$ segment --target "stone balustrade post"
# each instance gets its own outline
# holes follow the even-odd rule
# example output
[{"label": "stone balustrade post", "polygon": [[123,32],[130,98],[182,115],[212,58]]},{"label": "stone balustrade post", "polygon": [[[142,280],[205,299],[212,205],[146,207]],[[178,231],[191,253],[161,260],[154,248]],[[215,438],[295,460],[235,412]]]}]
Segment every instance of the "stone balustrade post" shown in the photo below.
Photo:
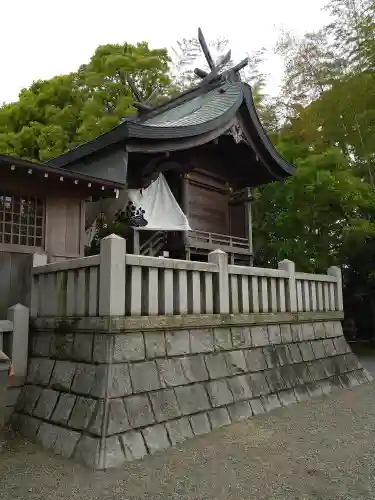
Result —
[{"label": "stone balustrade post", "polygon": [[13,327],[11,335],[10,351],[9,354],[12,364],[14,377],[26,377],[27,372],[28,352],[29,324],[29,308],[20,304],[16,304],[8,309],[7,319],[13,324]]},{"label": "stone balustrade post", "polygon": [[214,312],[222,314],[229,314],[229,285],[228,262],[228,257],[227,253],[223,251],[218,249],[209,253],[208,257],[208,261],[217,265],[219,272],[216,274],[215,279],[216,283],[213,290],[214,296]]},{"label": "stone balustrade post", "polygon": [[295,262],[286,259],[278,263],[278,269],[286,271],[288,274],[286,292],[286,304],[288,312],[297,312],[297,295],[295,273]]},{"label": "stone balustrade post", "polygon": [[341,311],[343,311],[343,299],[342,278],[342,273],[340,268],[336,266],[333,266],[328,269],[327,274],[336,278],[337,280],[337,284],[335,288],[335,306],[336,310]]},{"label": "stone balustrade post", "polygon": [[125,273],[126,267],[126,240],[114,234],[111,234],[101,240],[100,251],[100,276],[99,281],[100,285],[99,296],[99,316],[123,316],[125,313],[125,281],[126,277]]}]

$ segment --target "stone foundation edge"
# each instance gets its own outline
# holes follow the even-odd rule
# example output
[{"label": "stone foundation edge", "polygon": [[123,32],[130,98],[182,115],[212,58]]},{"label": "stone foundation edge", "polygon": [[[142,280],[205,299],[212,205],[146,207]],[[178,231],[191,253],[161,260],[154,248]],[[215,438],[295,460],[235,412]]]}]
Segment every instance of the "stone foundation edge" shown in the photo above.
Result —
[{"label": "stone foundation edge", "polygon": [[140,331],[167,329],[173,329],[219,327],[267,325],[272,324],[312,322],[323,321],[341,321],[344,317],[343,311],[314,311],[306,312],[240,313],[232,314],[202,314],[141,316],[81,317],[49,317],[31,318],[31,328],[36,331],[43,330],[51,330],[63,332],[87,331],[95,332]]}]

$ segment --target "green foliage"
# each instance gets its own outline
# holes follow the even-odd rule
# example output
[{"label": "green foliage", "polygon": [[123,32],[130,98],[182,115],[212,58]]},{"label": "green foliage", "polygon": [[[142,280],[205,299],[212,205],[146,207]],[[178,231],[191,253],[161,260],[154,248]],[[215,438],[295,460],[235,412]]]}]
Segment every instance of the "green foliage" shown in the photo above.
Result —
[{"label": "green foliage", "polygon": [[106,45],[98,47],[88,64],[81,66],[78,72],[78,83],[80,87],[84,88],[87,94],[87,99],[81,111],[82,123],[77,132],[77,138],[79,142],[84,142],[105,132],[119,123],[128,116],[134,114],[135,110],[132,105],[133,98],[125,76],[130,75],[140,93],[143,100],[161,98],[171,91],[171,81],[169,75],[169,58],[166,49],[150,49],[145,41],[134,46],[129,44],[117,45]]},{"label": "green foliage", "polygon": [[132,105],[132,95],[125,78],[126,74],[131,75],[144,99],[155,97],[159,98],[171,92],[171,81],[169,75],[169,58],[166,49],[150,49],[145,41],[136,45],[125,44],[121,45],[106,45],[98,47],[88,64],[81,66],[77,72],[43,81],[37,81],[29,88],[22,91],[17,102],[0,107],[0,152],[30,159],[45,161],[103,133],[117,125],[125,118],[135,113],[135,109]]},{"label": "green foliage", "polygon": [[[319,154],[310,154],[304,158],[295,159],[298,168],[295,176],[282,184],[274,183],[263,187],[256,193],[254,238],[258,262],[275,265],[277,261],[287,258],[294,261],[300,270],[324,272],[330,265],[342,263],[351,234],[355,232],[357,238],[365,236],[371,231],[375,233],[375,224],[368,221],[364,225],[364,216],[375,208],[375,202],[370,186],[362,181],[349,167],[345,158],[336,148]],[[289,151],[289,155],[293,157],[293,152]]]},{"label": "green foliage", "polygon": [[335,83],[317,99],[308,106],[300,108],[298,114],[291,121],[291,126],[294,135],[299,137],[305,144],[309,144],[317,151],[324,151],[327,147],[338,146],[345,155],[353,168],[357,169],[359,174],[373,185],[375,150],[375,95],[373,91],[375,80],[374,73],[365,72],[344,77]]}]

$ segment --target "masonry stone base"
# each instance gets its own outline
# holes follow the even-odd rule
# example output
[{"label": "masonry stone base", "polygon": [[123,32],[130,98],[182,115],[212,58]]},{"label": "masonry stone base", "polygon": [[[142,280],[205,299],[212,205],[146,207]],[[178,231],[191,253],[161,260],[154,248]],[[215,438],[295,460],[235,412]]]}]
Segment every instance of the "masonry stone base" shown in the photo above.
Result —
[{"label": "masonry stone base", "polygon": [[190,438],[273,409],[332,392],[337,388],[350,388],[370,380],[370,376],[361,366],[344,339],[340,321],[319,321],[308,323],[208,328],[158,331],[101,333],[87,331],[65,332],[60,329],[33,332],[27,380],[18,400],[12,423],[21,433],[40,442],[42,446],[66,457],[72,457],[93,468],[109,468],[159,452]]}]

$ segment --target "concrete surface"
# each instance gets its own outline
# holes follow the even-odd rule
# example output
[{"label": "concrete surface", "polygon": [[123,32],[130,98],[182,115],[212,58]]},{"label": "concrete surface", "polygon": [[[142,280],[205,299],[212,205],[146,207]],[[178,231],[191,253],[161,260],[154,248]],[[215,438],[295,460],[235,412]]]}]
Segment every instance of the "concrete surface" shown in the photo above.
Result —
[{"label": "concrete surface", "polygon": [[215,431],[207,435],[190,440],[176,448],[128,464],[120,470],[93,472],[45,452],[38,446],[17,438],[7,440],[0,457],[0,499],[57,500],[79,499],[84,500],[189,499],[222,500],[243,499],[267,500],[310,499],[374,499],[375,493],[375,383],[361,385],[352,390],[339,390],[332,395],[292,405]]}]

